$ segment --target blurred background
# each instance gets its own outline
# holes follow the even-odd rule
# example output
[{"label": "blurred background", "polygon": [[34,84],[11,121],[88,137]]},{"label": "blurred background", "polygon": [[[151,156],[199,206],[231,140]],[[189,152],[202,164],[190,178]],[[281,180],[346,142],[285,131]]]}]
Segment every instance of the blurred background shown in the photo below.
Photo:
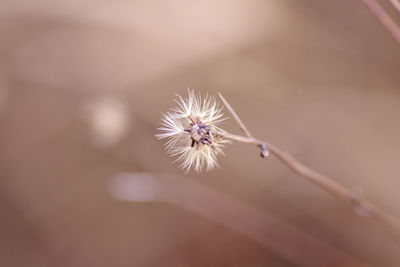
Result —
[{"label": "blurred background", "polygon": [[[400,159],[400,60],[399,45],[362,1],[279,0],[151,1],[35,0],[0,0],[0,266],[105,266],[172,267],[236,266],[400,266],[400,246],[388,234],[367,218],[358,216],[350,207],[295,174],[273,157],[261,160],[255,147],[236,143],[225,148],[226,156],[220,158],[221,169],[208,173],[184,175],[165,153],[162,142],[154,138],[160,123],[160,115],[174,106],[174,94],[186,94],[188,88],[213,95],[220,91],[238,112],[253,134],[286,150],[306,164],[348,187],[358,191],[400,219],[399,169]],[[399,24],[399,14],[387,0],[380,3]],[[234,133],[241,131],[231,118],[222,127]]]}]

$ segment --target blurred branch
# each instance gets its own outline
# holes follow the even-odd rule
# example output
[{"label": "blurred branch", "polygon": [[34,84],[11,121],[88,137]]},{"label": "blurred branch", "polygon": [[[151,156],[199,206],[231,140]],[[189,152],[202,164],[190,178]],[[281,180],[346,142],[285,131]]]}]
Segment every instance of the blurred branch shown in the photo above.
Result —
[{"label": "blurred branch", "polygon": [[395,9],[400,13],[400,2],[397,0],[389,0]]},{"label": "blurred branch", "polygon": [[[378,19],[381,23],[389,32],[396,41],[400,44],[400,29],[398,25],[396,23],[379,4],[376,0],[362,0],[370,10]],[[393,6],[399,11],[400,11],[399,3],[394,0],[390,0]]]},{"label": "blurred branch", "polygon": [[203,216],[209,220],[224,226],[256,242],[297,266],[319,267],[321,266],[330,267],[343,266],[366,267],[367,265],[355,257],[320,240],[289,224],[275,215],[258,209],[223,193],[198,183],[178,176],[159,174],[129,173],[115,177],[111,186],[112,195],[118,199],[126,201],[161,201],[172,204]]},{"label": "blurred branch", "polygon": [[[337,198],[353,205],[357,211],[361,214],[369,216],[375,219],[379,224],[384,226],[384,228],[394,234],[397,241],[400,241],[400,225],[395,217],[381,209],[371,202],[353,191],[348,189],[342,185],[306,166],[286,152],[273,145],[261,140],[255,138],[249,133],[247,137],[226,133],[224,137],[234,140],[250,144],[254,144],[260,147],[262,151],[268,149],[272,154],[296,173],[320,187]],[[220,93],[219,96],[235,119],[241,127],[247,129],[236,113],[223,96]]]}]

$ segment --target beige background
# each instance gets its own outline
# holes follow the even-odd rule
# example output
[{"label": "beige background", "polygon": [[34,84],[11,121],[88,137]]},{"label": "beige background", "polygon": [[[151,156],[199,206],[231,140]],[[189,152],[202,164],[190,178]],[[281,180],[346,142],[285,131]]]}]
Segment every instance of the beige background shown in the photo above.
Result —
[{"label": "beige background", "polygon": [[[184,176],[163,150],[162,143],[154,138],[161,114],[173,106],[174,93],[184,94],[189,87],[204,93],[223,93],[241,116],[254,135],[287,150],[305,163],[350,188],[361,189],[365,195],[400,219],[399,172],[400,148],[400,54],[399,46],[361,1],[280,0],[154,1],[2,0],[0,8],[0,237],[0,266],[7,266],[262,266],[296,266],[295,262],[220,223],[216,223],[193,211],[165,202],[121,202],[109,193],[113,178],[120,173],[145,173],[156,176],[162,174]],[[226,156],[220,159],[222,169],[201,175],[190,173],[185,179],[198,183],[283,220],[298,229],[372,266],[400,266],[400,247],[384,231],[323,191],[294,174],[274,158],[261,160],[255,147],[234,143],[226,148]],[[239,129],[232,119],[223,128],[239,134]],[[381,1],[394,18],[399,16],[385,1]]]}]

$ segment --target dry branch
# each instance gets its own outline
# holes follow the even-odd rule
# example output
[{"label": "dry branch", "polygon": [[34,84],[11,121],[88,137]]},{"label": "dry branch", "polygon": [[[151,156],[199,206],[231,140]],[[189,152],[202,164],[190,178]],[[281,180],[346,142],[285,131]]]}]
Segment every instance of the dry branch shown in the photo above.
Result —
[{"label": "dry branch", "polygon": [[304,178],[320,187],[337,198],[350,204],[357,210],[363,212],[360,213],[372,218],[382,226],[390,233],[394,236],[397,241],[400,241],[400,225],[397,218],[380,208],[368,200],[354,193],[354,191],[349,189],[329,178],[306,166],[286,152],[271,144],[253,137],[232,107],[220,93],[219,96],[233,117],[247,136],[242,136],[226,133],[225,137],[229,139],[250,144],[254,144],[261,148],[263,154],[266,148],[278,159],[299,175]]}]

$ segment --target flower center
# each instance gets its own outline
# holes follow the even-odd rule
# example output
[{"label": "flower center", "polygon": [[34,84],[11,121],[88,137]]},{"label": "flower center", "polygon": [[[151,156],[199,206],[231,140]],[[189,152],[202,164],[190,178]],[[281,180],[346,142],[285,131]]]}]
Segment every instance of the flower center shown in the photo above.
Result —
[{"label": "flower center", "polygon": [[212,130],[211,126],[203,124],[195,124],[192,126],[191,133],[191,138],[196,142],[198,142],[204,144],[212,144],[212,135],[211,130]]},{"label": "flower center", "polygon": [[196,144],[196,148],[198,148],[199,144],[208,145],[212,147],[213,147],[214,143],[213,130],[212,126],[202,123],[200,119],[199,118],[193,119],[190,115],[189,118],[191,121],[190,126],[192,127],[189,129],[185,129],[185,131],[189,133],[192,140],[192,143],[191,145],[193,148]]}]

